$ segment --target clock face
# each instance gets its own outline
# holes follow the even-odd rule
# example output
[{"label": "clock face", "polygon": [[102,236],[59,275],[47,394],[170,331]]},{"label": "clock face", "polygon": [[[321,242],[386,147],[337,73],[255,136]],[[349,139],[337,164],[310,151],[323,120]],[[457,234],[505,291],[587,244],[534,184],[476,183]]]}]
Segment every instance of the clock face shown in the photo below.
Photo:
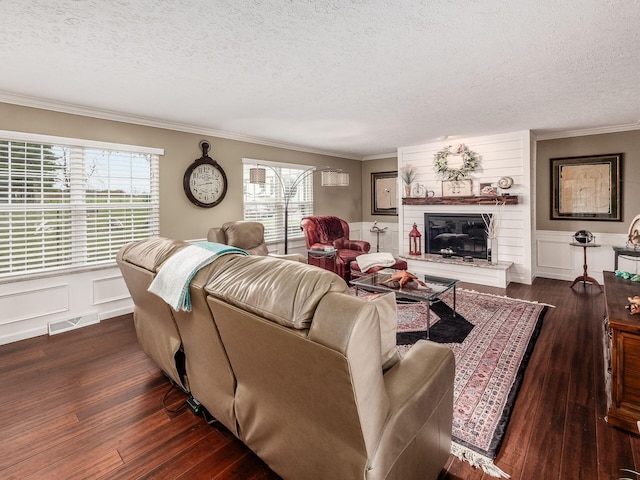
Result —
[{"label": "clock face", "polygon": [[212,207],[220,203],[226,194],[227,186],[227,181],[225,173],[219,165],[211,159],[201,160],[195,162],[186,170],[183,183],[186,195],[192,203],[198,206],[207,208]]}]

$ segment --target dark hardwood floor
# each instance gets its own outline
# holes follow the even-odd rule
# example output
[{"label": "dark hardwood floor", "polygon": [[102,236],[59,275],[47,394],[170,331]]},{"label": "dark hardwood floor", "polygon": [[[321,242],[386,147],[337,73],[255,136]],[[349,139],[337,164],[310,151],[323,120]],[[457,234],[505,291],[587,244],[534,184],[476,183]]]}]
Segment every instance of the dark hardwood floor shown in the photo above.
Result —
[{"label": "dark hardwood floor", "polygon": [[[171,479],[278,479],[264,463],[223,427],[209,424],[186,409],[173,413],[161,405],[170,384],[138,346],[130,315],[51,337],[43,336],[0,347],[0,479],[123,479],[146,478]],[[640,438],[608,426],[604,420],[606,401],[604,389],[601,327],[605,296],[592,286],[570,288],[568,282],[537,278],[532,286],[511,284],[506,290],[467,284],[462,287],[555,305],[545,315],[544,325],[528,367],[505,438],[496,462],[513,480],[552,479],[611,480],[623,476],[622,468],[640,468]],[[441,476],[445,480],[493,478],[451,457]],[[184,403],[185,395],[174,390],[167,395],[166,404],[172,411]]]}]

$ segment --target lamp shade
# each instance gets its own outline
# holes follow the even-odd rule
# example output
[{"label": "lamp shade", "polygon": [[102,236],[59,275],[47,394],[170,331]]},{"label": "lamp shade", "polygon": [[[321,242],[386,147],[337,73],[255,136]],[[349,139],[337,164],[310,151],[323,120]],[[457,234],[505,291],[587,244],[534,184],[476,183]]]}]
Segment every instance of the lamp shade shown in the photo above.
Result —
[{"label": "lamp shade", "polygon": [[349,174],[345,172],[338,172],[337,186],[349,186]]},{"label": "lamp shade", "polygon": [[338,172],[334,170],[327,170],[321,172],[321,186],[338,186]]},{"label": "lamp shade", "polygon": [[250,168],[249,175],[249,182],[252,184],[266,184],[266,169],[258,167],[253,167],[255,168]]}]

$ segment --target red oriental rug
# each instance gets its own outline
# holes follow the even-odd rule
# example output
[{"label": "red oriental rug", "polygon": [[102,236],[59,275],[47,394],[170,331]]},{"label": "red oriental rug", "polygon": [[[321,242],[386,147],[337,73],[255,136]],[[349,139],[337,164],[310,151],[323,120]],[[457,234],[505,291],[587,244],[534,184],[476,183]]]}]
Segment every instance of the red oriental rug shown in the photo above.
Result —
[{"label": "red oriental rug", "polygon": [[[494,461],[503,438],[527,364],[542,325],[542,320],[549,305],[458,289],[456,305],[457,317],[452,316],[452,297],[450,293],[443,296],[443,302],[432,306],[432,320],[431,339],[447,345],[452,349],[456,362],[456,376],[454,386],[454,401],[452,453],[462,460],[482,469],[489,475],[508,478],[508,474],[497,467]],[[398,349],[405,354],[422,335],[418,332],[425,329],[425,304],[398,304]],[[414,336],[406,342],[407,335]]]}]

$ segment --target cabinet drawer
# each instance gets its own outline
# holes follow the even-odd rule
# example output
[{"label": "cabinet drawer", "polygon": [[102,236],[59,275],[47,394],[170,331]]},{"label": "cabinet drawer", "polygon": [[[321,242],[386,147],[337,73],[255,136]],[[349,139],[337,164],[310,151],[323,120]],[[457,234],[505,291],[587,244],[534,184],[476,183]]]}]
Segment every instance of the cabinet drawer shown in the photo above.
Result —
[{"label": "cabinet drawer", "polygon": [[625,332],[618,332],[619,357],[620,363],[619,375],[618,400],[620,406],[624,405],[628,408],[640,411],[640,339],[637,335]]}]

